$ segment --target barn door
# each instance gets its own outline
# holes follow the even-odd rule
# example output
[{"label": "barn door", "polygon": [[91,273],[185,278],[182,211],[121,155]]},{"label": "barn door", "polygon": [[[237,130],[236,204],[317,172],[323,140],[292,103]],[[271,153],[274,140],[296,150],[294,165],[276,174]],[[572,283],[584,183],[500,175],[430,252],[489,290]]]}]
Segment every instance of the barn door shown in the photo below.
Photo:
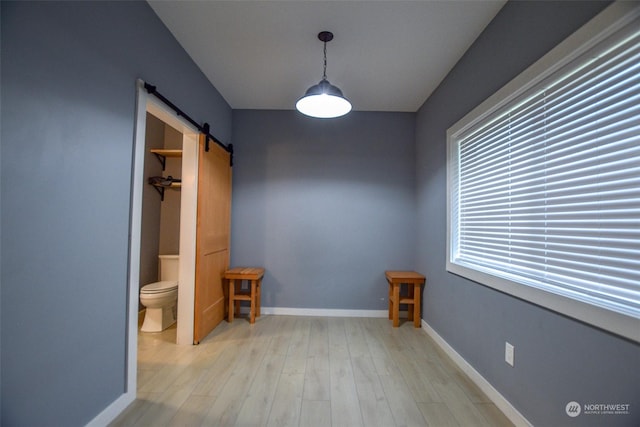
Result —
[{"label": "barn door", "polygon": [[203,339],[218,325],[225,315],[225,301],[222,277],[229,264],[231,192],[231,175],[230,154],[221,147],[210,141],[209,152],[205,150],[205,136],[200,134],[199,143],[196,243],[195,304],[194,311],[194,344],[198,344]]}]

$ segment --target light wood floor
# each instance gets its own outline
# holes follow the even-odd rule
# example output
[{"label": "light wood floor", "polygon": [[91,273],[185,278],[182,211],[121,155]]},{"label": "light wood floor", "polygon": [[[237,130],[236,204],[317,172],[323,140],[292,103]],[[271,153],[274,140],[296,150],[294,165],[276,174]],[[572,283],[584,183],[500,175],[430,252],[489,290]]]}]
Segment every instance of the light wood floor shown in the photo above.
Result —
[{"label": "light wood floor", "polygon": [[335,318],[280,316],[261,316],[252,327],[244,317],[229,324],[223,321],[199,346],[176,346],[175,327],[158,334],[139,334],[137,399],[111,425],[160,426],[331,426],[508,426],[512,424],[453,363],[421,329],[415,329],[410,322],[403,322],[400,328],[393,329],[389,320],[378,318]]}]

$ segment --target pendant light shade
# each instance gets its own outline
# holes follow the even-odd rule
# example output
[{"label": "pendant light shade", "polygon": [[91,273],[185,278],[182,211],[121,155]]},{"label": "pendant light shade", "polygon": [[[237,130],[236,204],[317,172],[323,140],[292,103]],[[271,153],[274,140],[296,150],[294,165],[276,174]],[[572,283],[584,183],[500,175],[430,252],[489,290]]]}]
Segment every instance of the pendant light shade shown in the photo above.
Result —
[{"label": "pendant light shade", "polygon": [[333,39],[333,33],[324,31],[318,34],[318,38],[324,42],[324,72],[322,80],[317,84],[309,88],[303,97],[298,100],[296,104],[296,109],[307,116],[319,118],[333,118],[342,116],[350,112],[352,107],[350,102],[345,98],[341,90],[329,82],[326,77],[326,43]]},{"label": "pendant light shade", "polygon": [[341,90],[337,87],[331,84],[325,78],[319,83],[309,88],[304,95],[296,104],[296,109],[302,113],[308,116],[320,118],[331,118],[343,116],[349,112],[352,107],[349,101],[343,95]]}]

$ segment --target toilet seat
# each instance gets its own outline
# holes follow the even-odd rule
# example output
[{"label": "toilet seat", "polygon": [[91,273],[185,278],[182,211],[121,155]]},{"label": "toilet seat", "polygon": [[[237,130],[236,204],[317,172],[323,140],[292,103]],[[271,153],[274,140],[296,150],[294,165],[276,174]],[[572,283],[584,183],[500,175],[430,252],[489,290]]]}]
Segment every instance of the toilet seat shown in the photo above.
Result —
[{"label": "toilet seat", "polygon": [[160,281],[145,285],[141,289],[141,294],[148,294],[146,295],[153,294],[164,293],[178,289],[178,282],[174,281]]}]

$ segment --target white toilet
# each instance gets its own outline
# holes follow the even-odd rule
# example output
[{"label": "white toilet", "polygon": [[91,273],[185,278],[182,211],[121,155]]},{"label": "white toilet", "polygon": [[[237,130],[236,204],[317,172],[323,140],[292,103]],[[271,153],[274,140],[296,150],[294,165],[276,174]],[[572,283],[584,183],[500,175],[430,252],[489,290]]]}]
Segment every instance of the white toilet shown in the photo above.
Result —
[{"label": "white toilet", "polygon": [[141,329],[142,332],[159,332],[167,328],[176,322],[177,316],[178,280],[179,255],[159,255],[159,277],[160,281],[142,286],[140,293],[140,303],[146,307],[146,311],[143,323]]}]

